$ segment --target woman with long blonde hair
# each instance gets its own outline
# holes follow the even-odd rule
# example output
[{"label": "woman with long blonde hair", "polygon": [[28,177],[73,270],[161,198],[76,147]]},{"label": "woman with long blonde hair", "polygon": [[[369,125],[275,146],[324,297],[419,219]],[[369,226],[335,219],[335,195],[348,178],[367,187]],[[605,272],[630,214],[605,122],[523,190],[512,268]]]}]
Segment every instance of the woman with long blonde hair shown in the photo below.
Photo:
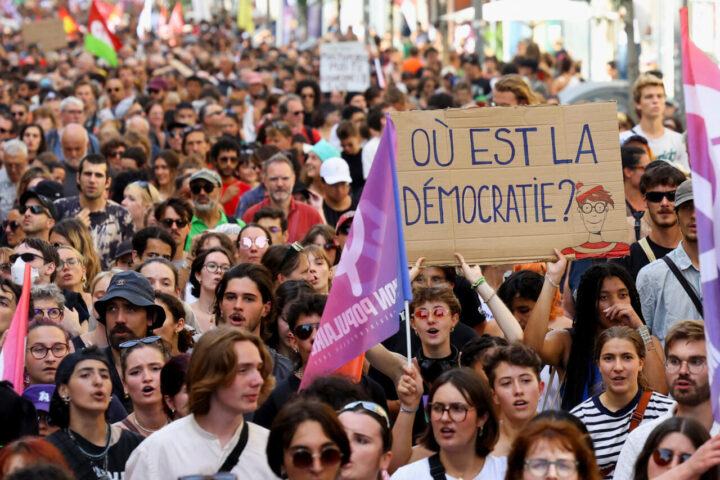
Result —
[{"label": "woman with long blonde hair", "polygon": [[67,218],[59,221],[50,229],[50,243],[56,246],[63,245],[70,246],[82,253],[84,258],[86,271],[85,275],[88,280],[94,279],[102,270],[99,258],[92,238],[87,227],[80,220],[73,218]]}]

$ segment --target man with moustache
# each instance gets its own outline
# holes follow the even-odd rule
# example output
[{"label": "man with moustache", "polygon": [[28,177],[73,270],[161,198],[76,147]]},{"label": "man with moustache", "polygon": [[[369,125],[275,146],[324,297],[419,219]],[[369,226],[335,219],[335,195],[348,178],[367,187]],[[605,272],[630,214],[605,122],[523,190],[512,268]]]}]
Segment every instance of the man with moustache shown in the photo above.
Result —
[{"label": "man with moustache", "polygon": [[244,226],[244,223],[234,217],[226,215],[219,202],[222,190],[222,181],[218,173],[206,168],[194,172],[190,178],[190,191],[195,213],[191,220],[191,229],[185,244],[185,250],[189,251],[193,237],[198,234],[206,230],[211,229],[223,224],[237,222],[240,226]]},{"label": "man with moustache", "polygon": [[[261,338],[267,339],[270,335],[269,326],[263,327],[263,322],[268,321],[274,317],[275,303],[273,282],[270,272],[262,265],[247,263],[242,263],[232,268],[225,273],[216,287],[216,302],[214,306],[216,326],[229,325],[242,327]],[[288,377],[294,369],[293,363],[287,358],[271,348],[267,347],[273,362],[273,375],[278,382]]]},{"label": "man with moustache", "polygon": [[639,188],[647,206],[646,215],[650,219],[651,231],[648,236],[630,245],[630,254],[614,261],[621,263],[635,279],[643,267],[655,260],[663,257],[677,247],[682,237],[674,210],[676,189],[686,179],[681,171],[666,162],[656,161],[648,165],[639,182]]},{"label": "man with moustache", "polygon": [[699,320],[687,320],[676,323],[668,332],[665,346],[666,368],[666,378],[670,393],[677,403],[675,407],[662,416],[638,427],[629,434],[618,459],[614,473],[614,480],[630,480],[634,478],[634,470],[638,455],[643,448],[649,435],[660,423],[674,416],[693,418],[709,431],[712,438],[720,432],[720,427],[713,419],[708,370],[705,333],[703,322]]},{"label": "man with moustache", "polygon": [[105,326],[109,345],[102,350],[111,367],[110,372],[113,388],[113,394],[124,400],[124,405],[128,412],[132,412],[132,403],[126,395],[121,378],[120,362],[121,348],[123,343],[148,337],[154,329],[159,328],[163,325],[165,318],[165,313],[163,308],[155,303],[153,288],[148,280],[138,272],[132,271],[124,271],[113,276],[106,293],[101,299],[95,302],[94,310],[98,318],[98,322]]}]

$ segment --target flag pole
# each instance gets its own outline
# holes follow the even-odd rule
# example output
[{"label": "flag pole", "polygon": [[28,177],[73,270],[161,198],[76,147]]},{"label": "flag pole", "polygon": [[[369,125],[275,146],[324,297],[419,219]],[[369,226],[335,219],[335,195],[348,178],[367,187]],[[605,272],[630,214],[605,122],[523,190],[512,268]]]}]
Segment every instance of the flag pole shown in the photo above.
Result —
[{"label": "flag pole", "polygon": [[409,304],[408,300],[405,300],[405,308],[406,330],[407,354],[407,358],[408,366],[411,367],[412,365],[411,342],[411,332],[410,323],[409,308]]}]

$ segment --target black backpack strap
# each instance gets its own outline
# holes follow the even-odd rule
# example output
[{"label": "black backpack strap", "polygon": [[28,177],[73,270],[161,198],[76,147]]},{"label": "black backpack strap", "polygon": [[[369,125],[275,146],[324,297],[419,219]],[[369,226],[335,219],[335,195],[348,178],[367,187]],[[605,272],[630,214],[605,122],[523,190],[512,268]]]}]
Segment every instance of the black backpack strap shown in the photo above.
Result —
[{"label": "black backpack strap", "polygon": [[661,258],[667,265],[677,279],[692,301],[701,316],[703,316],[703,306],[695,289],[691,286],[687,280],[682,274],[676,264],[667,256]]},{"label": "black backpack strap", "polygon": [[237,443],[218,471],[218,473],[227,472],[231,472],[233,468],[237,465],[239,458],[247,443],[249,435],[248,422],[244,420],[240,437]]},{"label": "black backpack strap", "polygon": [[446,480],[445,469],[441,462],[439,457],[439,453],[436,453],[429,458],[430,472],[431,477],[435,480]]}]

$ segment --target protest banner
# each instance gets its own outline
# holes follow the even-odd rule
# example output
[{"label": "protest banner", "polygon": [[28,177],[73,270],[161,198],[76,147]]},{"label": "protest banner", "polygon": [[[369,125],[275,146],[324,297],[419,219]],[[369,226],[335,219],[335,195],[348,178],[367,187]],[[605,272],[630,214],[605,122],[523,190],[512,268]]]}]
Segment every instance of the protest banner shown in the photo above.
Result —
[{"label": "protest banner", "polygon": [[720,209],[717,180],[720,176],[720,119],[717,114],[717,109],[720,105],[720,68],[690,39],[688,25],[688,10],[686,6],[680,12],[683,78],[686,110],[689,154],[693,161],[691,165],[700,265],[704,324],[705,329],[713,414],[716,422],[720,422],[720,325],[717,321],[720,315],[720,257],[717,251],[720,240],[718,225],[720,221]]},{"label": "protest banner", "polygon": [[340,91],[361,92],[370,87],[370,72],[369,55],[364,45],[359,42],[343,42],[339,43],[328,43],[320,45],[320,87],[323,92]]},{"label": "protest banner", "polygon": [[426,265],[450,265],[456,263],[452,252],[461,252],[470,263],[489,264],[536,261],[553,257],[553,247],[577,258],[622,256],[628,253],[625,205],[615,102],[562,106],[552,105],[397,112],[390,114],[397,130],[398,176],[407,257],[411,263],[420,257],[426,257]]},{"label": "protest banner", "polygon": [[36,43],[42,52],[47,52],[57,50],[67,46],[67,40],[64,26],[64,22],[62,18],[47,18],[49,19],[38,20],[28,23],[23,23],[22,28],[22,34],[25,45]]}]

